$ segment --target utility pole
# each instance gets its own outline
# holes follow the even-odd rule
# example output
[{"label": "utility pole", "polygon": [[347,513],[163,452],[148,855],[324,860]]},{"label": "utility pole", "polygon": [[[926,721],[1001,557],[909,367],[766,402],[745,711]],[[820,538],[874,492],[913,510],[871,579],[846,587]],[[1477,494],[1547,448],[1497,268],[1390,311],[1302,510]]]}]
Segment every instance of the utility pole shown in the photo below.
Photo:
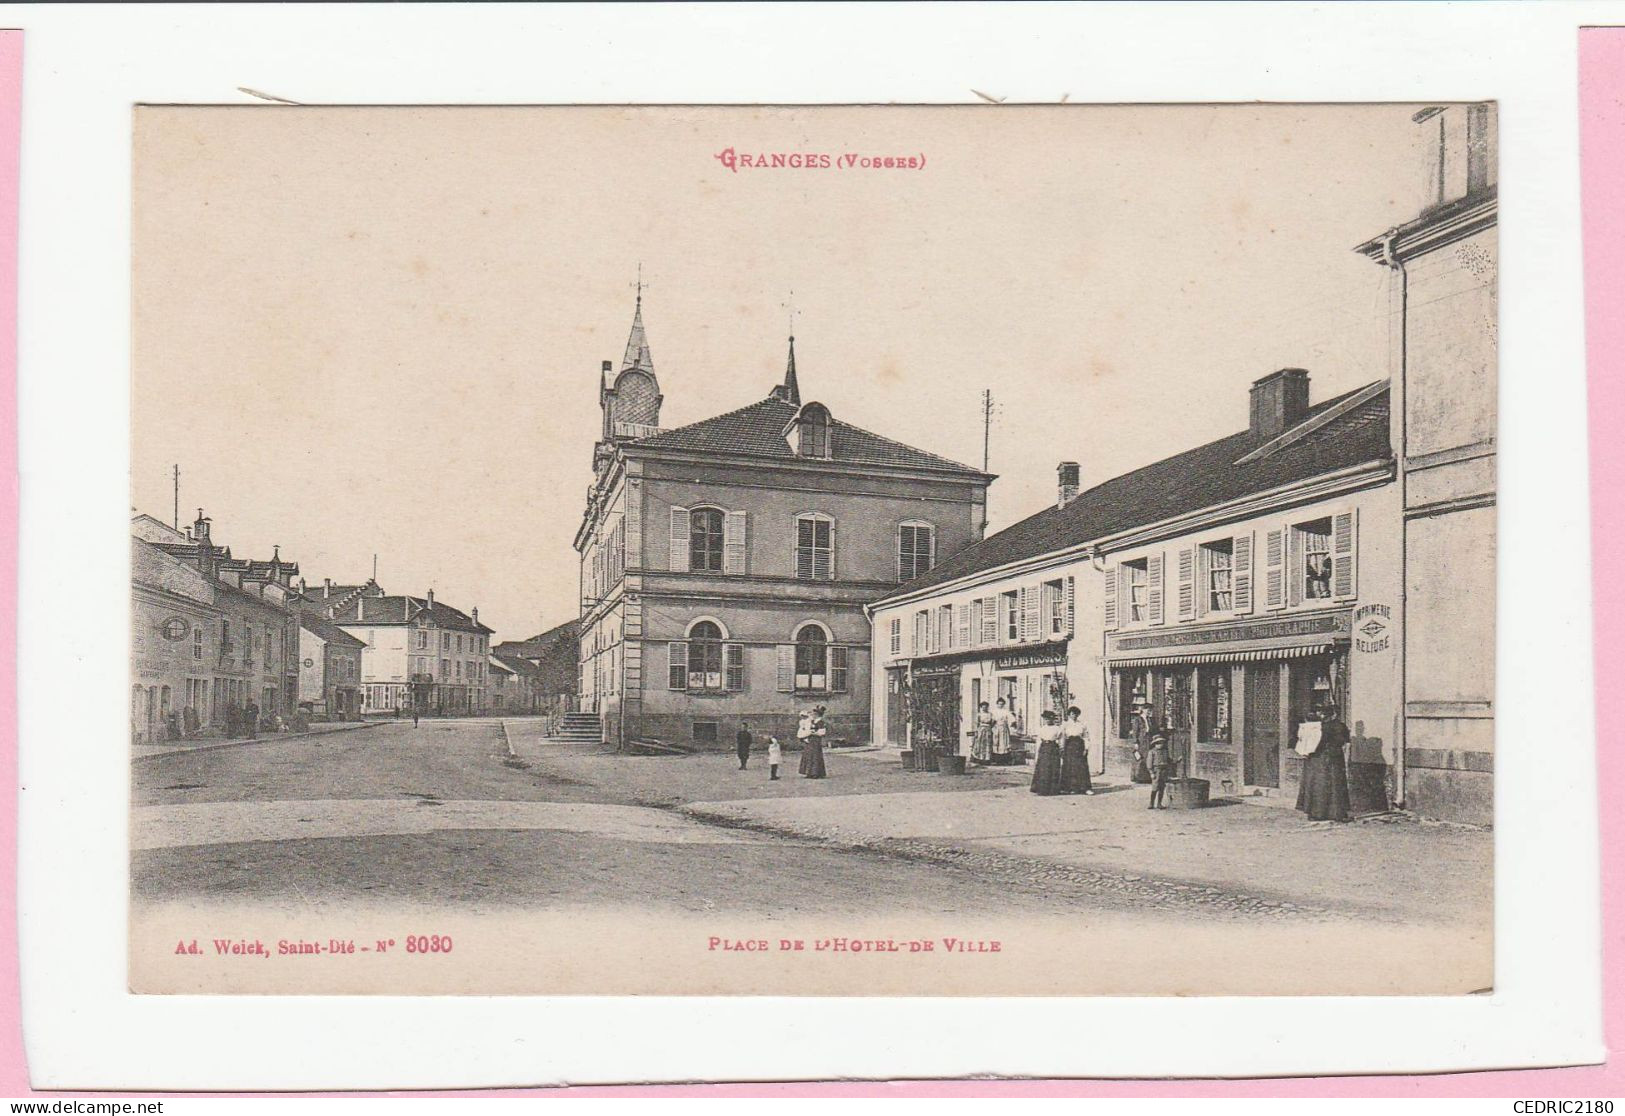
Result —
[{"label": "utility pole", "polygon": [[173,526],[175,530],[179,531],[179,480],[180,472],[178,463],[174,465],[173,472],[174,497]]},{"label": "utility pole", "polygon": [[982,413],[984,429],[983,473],[987,472],[989,467],[990,430],[993,411],[993,398],[990,389],[984,389],[982,396]]}]

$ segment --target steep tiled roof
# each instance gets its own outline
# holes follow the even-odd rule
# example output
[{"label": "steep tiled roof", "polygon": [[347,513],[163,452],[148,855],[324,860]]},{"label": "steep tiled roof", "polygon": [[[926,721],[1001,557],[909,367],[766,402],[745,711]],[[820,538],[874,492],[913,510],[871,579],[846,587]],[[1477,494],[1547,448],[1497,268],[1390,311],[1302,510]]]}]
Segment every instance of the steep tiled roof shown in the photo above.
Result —
[{"label": "steep tiled roof", "polygon": [[499,653],[491,653],[490,658],[492,663],[517,676],[526,676],[538,674],[538,667],[533,663],[523,658]]},{"label": "steep tiled roof", "polygon": [[[793,459],[797,456],[783,432],[800,409],[775,395],[760,401],[713,418],[663,432],[625,445],[631,452],[639,448],[684,450],[740,456]],[[831,425],[832,459],[837,462],[902,466],[980,476],[978,469],[897,442],[833,418]]]},{"label": "steep tiled roof", "polygon": [[[367,625],[386,626],[407,624],[428,606],[426,599],[409,596],[360,596],[338,611],[332,618],[334,623],[344,625]],[[465,613],[437,601],[433,604],[432,615],[438,628],[489,633],[493,630],[476,622]]]},{"label": "steep tiled roof", "polygon": [[366,647],[364,642],[330,622],[320,615],[307,611],[301,611],[301,626],[326,642],[346,647]]},{"label": "steep tiled roof", "polygon": [[[1249,496],[1334,471],[1391,457],[1388,433],[1389,392],[1383,387],[1357,406],[1263,457],[1237,463],[1260,443],[1246,430],[1111,479],[1080,494],[1063,507],[1051,506],[958,553],[925,574],[899,587],[886,599]],[[1313,407],[1302,424],[1311,426],[1322,413],[1348,401],[1364,387]]]}]

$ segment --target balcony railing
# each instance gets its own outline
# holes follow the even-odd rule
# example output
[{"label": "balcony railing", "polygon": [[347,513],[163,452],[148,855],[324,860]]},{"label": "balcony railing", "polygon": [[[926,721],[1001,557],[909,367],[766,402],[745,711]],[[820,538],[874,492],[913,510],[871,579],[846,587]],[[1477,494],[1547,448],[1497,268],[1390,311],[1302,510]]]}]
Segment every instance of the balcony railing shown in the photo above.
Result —
[{"label": "balcony railing", "polygon": [[655,425],[618,420],[614,423],[613,434],[616,439],[639,439],[651,437],[662,432],[662,428]]}]

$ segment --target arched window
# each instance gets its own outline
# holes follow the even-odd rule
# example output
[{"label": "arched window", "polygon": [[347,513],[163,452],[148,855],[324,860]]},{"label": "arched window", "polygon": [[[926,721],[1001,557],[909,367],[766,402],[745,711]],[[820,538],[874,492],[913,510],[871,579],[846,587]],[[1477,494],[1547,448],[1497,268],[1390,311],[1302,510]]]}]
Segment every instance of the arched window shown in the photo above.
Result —
[{"label": "arched window", "polygon": [[823,629],[815,624],[807,624],[798,631],[795,638],[795,689],[800,690],[822,691],[828,688],[828,638]]},{"label": "arched window", "polygon": [[929,571],[934,564],[934,526],[922,521],[907,521],[899,526],[897,564],[899,581],[906,582]]},{"label": "arched window", "polygon": [[690,512],[690,537],[689,570],[720,572],[724,569],[724,512],[713,508],[697,508]]},{"label": "arched window", "polygon": [[831,454],[830,428],[831,420],[829,413],[821,404],[809,404],[802,412],[799,422],[799,439],[798,452],[800,456],[818,458],[828,458]]},{"label": "arched window", "polygon": [[688,664],[688,689],[723,689],[723,633],[717,624],[708,620],[695,623],[689,631]]},{"label": "arched window", "polygon": [[798,516],[794,576],[803,580],[833,580],[835,526],[831,517],[819,513],[809,513]]}]

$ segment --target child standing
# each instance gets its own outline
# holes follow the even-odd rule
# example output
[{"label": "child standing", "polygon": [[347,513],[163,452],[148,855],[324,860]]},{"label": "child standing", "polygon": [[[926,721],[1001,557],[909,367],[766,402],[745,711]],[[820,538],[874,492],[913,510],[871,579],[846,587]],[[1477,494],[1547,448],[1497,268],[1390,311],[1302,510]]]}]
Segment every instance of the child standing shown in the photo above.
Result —
[{"label": "child standing", "polygon": [[782,759],[781,745],[776,736],[770,736],[768,742],[767,757],[770,773],[770,780],[779,780],[778,770]]},{"label": "child standing", "polygon": [[1172,764],[1166,736],[1159,731],[1152,736],[1148,757],[1148,766],[1152,776],[1153,784],[1148,809],[1165,808],[1164,798],[1167,785],[1172,773]]}]

